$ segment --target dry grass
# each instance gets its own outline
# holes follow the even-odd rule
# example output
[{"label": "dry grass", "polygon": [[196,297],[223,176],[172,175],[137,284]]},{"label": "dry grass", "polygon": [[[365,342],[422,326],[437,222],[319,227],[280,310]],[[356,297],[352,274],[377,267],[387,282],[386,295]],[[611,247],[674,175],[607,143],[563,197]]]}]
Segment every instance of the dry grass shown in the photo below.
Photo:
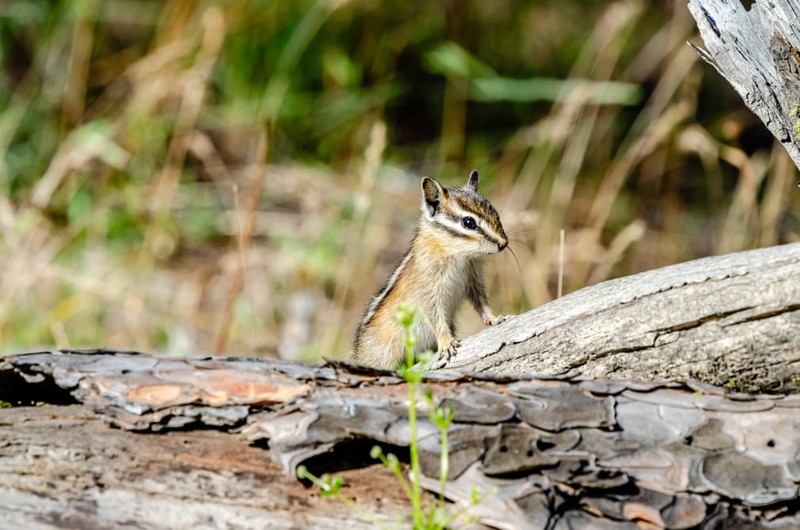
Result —
[{"label": "dry grass", "polygon": [[[531,120],[498,134],[484,117],[480,131],[469,125],[472,114],[486,108],[521,109],[519,102],[476,103],[474,77],[490,71],[473,63],[465,74],[431,55],[442,89],[437,129],[428,140],[402,141],[402,121],[388,96],[403,73],[394,55],[364,57],[363,48],[336,48],[325,28],[379,18],[377,9],[358,2],[315,2],[309,9],[265,8],[276,21],[289,16],[292,29],[280,43],[264,81],[232,90],[237,70],[228,63],[247,32],[281,32],[276,26],[251,27],[252,5],[170,1],[164,4],[86,0],[51,25],[18,23],[37,37],[31,40],[12,27],[16,39],[31,43],[24,67],[7,66],[0,131],[0,343],[5,352],[48,347],[110,346],[183,354],[222,353],[310,358],[341,355],[363,307],[406,247],[418,210],[418,177],[429,172],[447,183],[460,183],[474,166],[481,170],[485,191],[500,210],[516,257],[506,253],[490,261],[488,283],[495,311],[512,314],[546,302],[558,294],[611,278],[711,254],[800,240],[796,169],[778,144],[747,144],[744,134],[761,128],[730,94],[731,108],[709,116],[704,107],[719,82],[684,43],[694,35],[694,24],[682,3],[655,15],[644,2],[622,1],[603,8],[562,76],[575,82],[559,84],[547,104],[529,102]],[[312,94],[298,88],[308,52],[316,49],[323,62],[322,89]],[[617,97],[632,86],[643,86],[644,101],[629,106],[611,102]],[[412,47],[409,35],[397,30],[381,53]],[[355,68],[365,77],[392,65],[374,85],[359,86]],[[463,335],[480,329],[478,318],[464,310]],[[571,16],[567,8],[539,8],[543,19]],[[313,105],[314,128],[306,129],[301,103]],[[322,153],[315,161],[302,156],[305,141]],[[531,24],[541,23],[514,2],[506,2]],[[14,2],[20,13],[36,4]],[[124,44],[106,46],[112,36]]]}]

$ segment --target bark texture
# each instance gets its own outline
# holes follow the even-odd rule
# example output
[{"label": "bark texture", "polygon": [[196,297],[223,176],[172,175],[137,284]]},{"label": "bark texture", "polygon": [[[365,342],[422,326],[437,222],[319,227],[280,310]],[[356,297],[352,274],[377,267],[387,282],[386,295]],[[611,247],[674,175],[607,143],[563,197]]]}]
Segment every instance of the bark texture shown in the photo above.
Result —
[{"label": "bark texture", "polygon": [[689,0],[688,5],[699,29],[705,49],[692,45],[704,60],[716,68],[740,95],[749,109],[754,112],[784,146],[796,165],[800,167],[800,50],[800,3],[796,0],[774,0],[753,2],[749,9],[744,8],[740,0]]},{"label": "bark texture", "polygon": [[[133,354],[100,353],[95,355],[45,354],[0,360],[0,398],[7,408],[0,408],[0,529],[197,529],[220,528],[251,529],[374,529],[374,522],[298,481],[294,474],[271,458],[271,453],[249,442],[234,429],[246,424],[250,411],[267,409],[253,403],[265,398],[256,382],[275,381],[279,387],[287,378],[253,377],[247,372],[265,369],[264,363],[218,363],[194,365],[191,361],[174,361]],[[344,457],[326,462],[328,470],[341,470],[348,484],[344,495],[355,499],[380,522],[390,525],[406,520],[408,502],[391,472],[379,466],[342,465]],[[144,435],[136,431],[159,431],[159,435]],[[307,366],[300,368],[312,375],[316,368]],[[290,400],[291,392],[276,398]],[[109,385],[116,378],[123,382]]]},{"label": "bark texture", "polygon": [[609,281],[580,290],[462,340],[455,356],[439,366],[445,369],[481,373],[524,374],[573,374],[588,378],[686,381],[697,379],[735,390],[752,392],[765,391],[796,392],[800,386],[800,271],[800,243],[702,259]]},{"label": "bark texture", "polygon": [[[364,527],[367,520],[303,487],[292,476],[301,463],[318,473],[369,466],[368,448],[377,443],[403,457],[409,441],[407,385],[394,374],[340,364],[321,366],[259,360],[167,359],[122,352],[55,352],[14,356],[0,362],[0,398],[16,407],[0,410],[0,528],[223,528],[319,528]],[[796,528],[800,523],[798,496],[800,485],[800,396],[735,395],[700,383],[691,385],[502,377],[475,377],[438,373],[425,381],[435,403],[452,407],[455,417],[450,429],[450,464],[445,494],[457,505],[467,505],[476,486],[483,500],[469,512],[492,528],[603,529],[666,528]],[[408,514],[387,469],[375,466],[348,472],[346,494],[385,521],[399,521]],[[439,436],[420,403],[423,486],[433,492],[439,489]],[[58,403],[50,407],[27,408],[31,400]]]},{"label": "bark texture", "polygon": [[[315,489],[308,488],[270,459],[268,453],[227,432],[200,428],[170,431],[158,436],[146,436],[112,428],[81,405],[23,407],[0,410],[0,528],[7,529],[191,529],[228,528],[256,530],[317,528],[324,529],[371,529],[375,526],[337,501],[321,497]],[[366,509],[373,511],[378,519],[391,525],[408,510],[401,490],[389,472],[361,469],[344,473],[350,484],[346,495],[357,496]],[[371,495],[377,487],[380,495]]]}]

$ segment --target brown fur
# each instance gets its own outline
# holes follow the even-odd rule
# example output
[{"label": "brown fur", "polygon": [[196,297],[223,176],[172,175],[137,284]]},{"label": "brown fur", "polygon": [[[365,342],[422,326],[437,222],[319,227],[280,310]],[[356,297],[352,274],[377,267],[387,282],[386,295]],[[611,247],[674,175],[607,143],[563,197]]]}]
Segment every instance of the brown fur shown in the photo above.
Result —
[{"label": "brown fur", "polygon": [[[418,228],[408,251],[400,264],[368,306],[356,333],[353,346],[353,359],[372,366],[388,369],[395,369],[403,361],[403,330],[396,318],[397,307],[402,303],[413,306],[424,317],[416,330],[418,339],[416,353],[428,350],[450,353],[454,346],[455,327],[454,323],[457,310],[464,298],[468,299],[487,325],[500,321],[489,308],[482,279],[481,264],[485,255],[502,251],[508,242],[497,212],[486,198],[479,194],[477,172],[473,172],[465,188],[443,188],[435,180],[427,178],[422,181],[422,214]],[[477,225],[475,229],[467,229],[461,224],[463,217],[472,216]]]}]

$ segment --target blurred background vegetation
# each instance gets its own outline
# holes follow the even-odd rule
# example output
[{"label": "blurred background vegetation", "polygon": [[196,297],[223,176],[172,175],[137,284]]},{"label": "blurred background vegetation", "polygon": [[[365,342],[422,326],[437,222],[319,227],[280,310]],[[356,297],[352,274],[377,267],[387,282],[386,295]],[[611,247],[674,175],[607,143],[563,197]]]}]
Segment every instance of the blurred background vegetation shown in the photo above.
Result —
[{"label": "blurred background vegetation", "polygon": [[[5,0],[0,8],[0,348],[4,353],[46,347],[106,346],[183,354],[277,355],[307,359],[341,355],[365,305],[405,249],[417,217],[419,177],[431,174],[447,185],[462,184],[473,167],[481,171],[482,189],[499,209],[515,253],[491,257],[487,273],[492,305],[498,313],[517,313],[558,296],[558,273],[562,269],[564,294],[602,280],[704,256],[800,240],[796,171],[786,154],[715,71],[700,63],[685,41],[699,39],[684,2],[468,0],[303,0],[285,1],[139,0]],[[464,310],[461,336],[480,329],[477,317]]]}]

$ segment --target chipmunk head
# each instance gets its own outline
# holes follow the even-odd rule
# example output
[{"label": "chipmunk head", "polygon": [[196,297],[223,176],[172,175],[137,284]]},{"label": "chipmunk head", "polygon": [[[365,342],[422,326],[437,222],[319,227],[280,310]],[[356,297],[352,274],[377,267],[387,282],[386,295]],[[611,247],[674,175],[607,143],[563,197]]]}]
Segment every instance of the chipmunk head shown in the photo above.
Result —
[{"label": "chipmunk head", "polygon": [[448,238],[448,248],[459,254],[490,254],[499,252],[506,248],[508,240],[497,212],[487,198],[478,192],[479,180],[478,172],[474,169],[470,175],[466,186],[458,188],[449,188],[441,186],[435,179],[426,176],[422,181],[422,201],[423,221],[443,238]]}]

